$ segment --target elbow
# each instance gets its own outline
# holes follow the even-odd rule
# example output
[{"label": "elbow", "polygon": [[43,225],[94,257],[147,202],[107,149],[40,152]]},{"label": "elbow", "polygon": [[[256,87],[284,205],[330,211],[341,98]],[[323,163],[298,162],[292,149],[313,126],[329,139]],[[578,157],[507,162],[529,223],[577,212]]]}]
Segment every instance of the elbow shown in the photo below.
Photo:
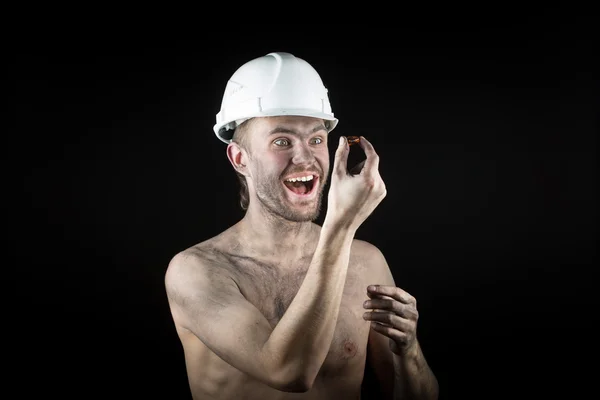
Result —
[{"label": "elbow", "polygon": [[294,382],[290,382],[283,386],[278,389],[281,391],[291,393],[305,393],[309,391],[311,388],[313,386],[305,381],[296,381]]},{"label": "elbow", "polygon": [[318,363],[311,362],[304,357],[278,357],[275,359],[271,357],[263,365],[267,366],[268,375],[271,381],[270,386],[280,391],[292,393],[305,393],[311,390],[314,384],[319,371],[322,365]]},{"label": "elbow", "polygon": [[309,391],[312,387],[314,383],[316,376],[313,374],[304,373],[284,374],[277,374],[272,386],[277,389],[284,392],[295,393],[304,393]]},{"label": "elbow", "polygon": [[285,382],[279,389],[284,392],[295,393],[306,393],[312,388],[314,381],[304,378],[300,378]]}]

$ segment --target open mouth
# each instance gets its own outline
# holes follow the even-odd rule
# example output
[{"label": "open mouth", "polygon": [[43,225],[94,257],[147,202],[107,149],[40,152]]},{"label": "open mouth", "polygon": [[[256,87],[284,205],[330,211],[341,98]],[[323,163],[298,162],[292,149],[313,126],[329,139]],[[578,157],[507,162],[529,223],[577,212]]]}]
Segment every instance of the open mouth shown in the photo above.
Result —
[{"label": "open mouth", "polygon": [[284,185],[292,192],[297,195],[310,195],[313,191],[317,184],[318,180],[318,176],[314,175],[308,175],[300,177],[294,178],[284,180]]}]

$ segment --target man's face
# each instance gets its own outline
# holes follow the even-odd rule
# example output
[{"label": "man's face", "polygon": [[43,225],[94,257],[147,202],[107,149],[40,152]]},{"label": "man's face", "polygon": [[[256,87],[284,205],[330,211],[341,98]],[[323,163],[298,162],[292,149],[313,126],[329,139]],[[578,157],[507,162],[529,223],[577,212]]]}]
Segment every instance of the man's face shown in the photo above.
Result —
[{"label": "man's face", "polygon": [[250,169],[252,182],[259,202],[272,213],[288,220],[297,222],[312,221],[319,216],[324,186],[327,182],[329,171],[329,156],[327,144],[328,132],[322,120],[308,117],[288,116],[256,118],[248,134],[251,157],[248,165]]}]

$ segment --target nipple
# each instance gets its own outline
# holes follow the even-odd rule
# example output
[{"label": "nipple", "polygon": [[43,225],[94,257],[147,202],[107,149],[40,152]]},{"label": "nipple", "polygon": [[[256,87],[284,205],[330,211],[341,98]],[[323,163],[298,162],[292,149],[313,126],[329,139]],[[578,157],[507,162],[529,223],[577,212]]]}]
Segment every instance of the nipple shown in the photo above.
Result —
[{"label": "nipple", "polygon": [[352,357],[356,354],[357,350],[357,346],[356,345],[353,341],[349,340],[346,340],[344,344],[344,352],[347,358],[348,357]]}]

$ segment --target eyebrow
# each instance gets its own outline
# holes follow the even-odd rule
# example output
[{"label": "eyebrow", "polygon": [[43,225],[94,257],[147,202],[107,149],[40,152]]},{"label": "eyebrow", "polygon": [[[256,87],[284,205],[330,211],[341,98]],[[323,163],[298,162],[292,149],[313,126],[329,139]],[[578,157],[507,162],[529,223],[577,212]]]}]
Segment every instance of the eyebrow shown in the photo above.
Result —
[{"label": "eyebrow", "polygon": [[[298,135],[300,135],[298,131],[281,126],[277,126],[269,132],[269,135],[284,133]],[[322,124],[316,126],[311,130],[310,134],[323,130],[327,131],[327,128]]]}]

